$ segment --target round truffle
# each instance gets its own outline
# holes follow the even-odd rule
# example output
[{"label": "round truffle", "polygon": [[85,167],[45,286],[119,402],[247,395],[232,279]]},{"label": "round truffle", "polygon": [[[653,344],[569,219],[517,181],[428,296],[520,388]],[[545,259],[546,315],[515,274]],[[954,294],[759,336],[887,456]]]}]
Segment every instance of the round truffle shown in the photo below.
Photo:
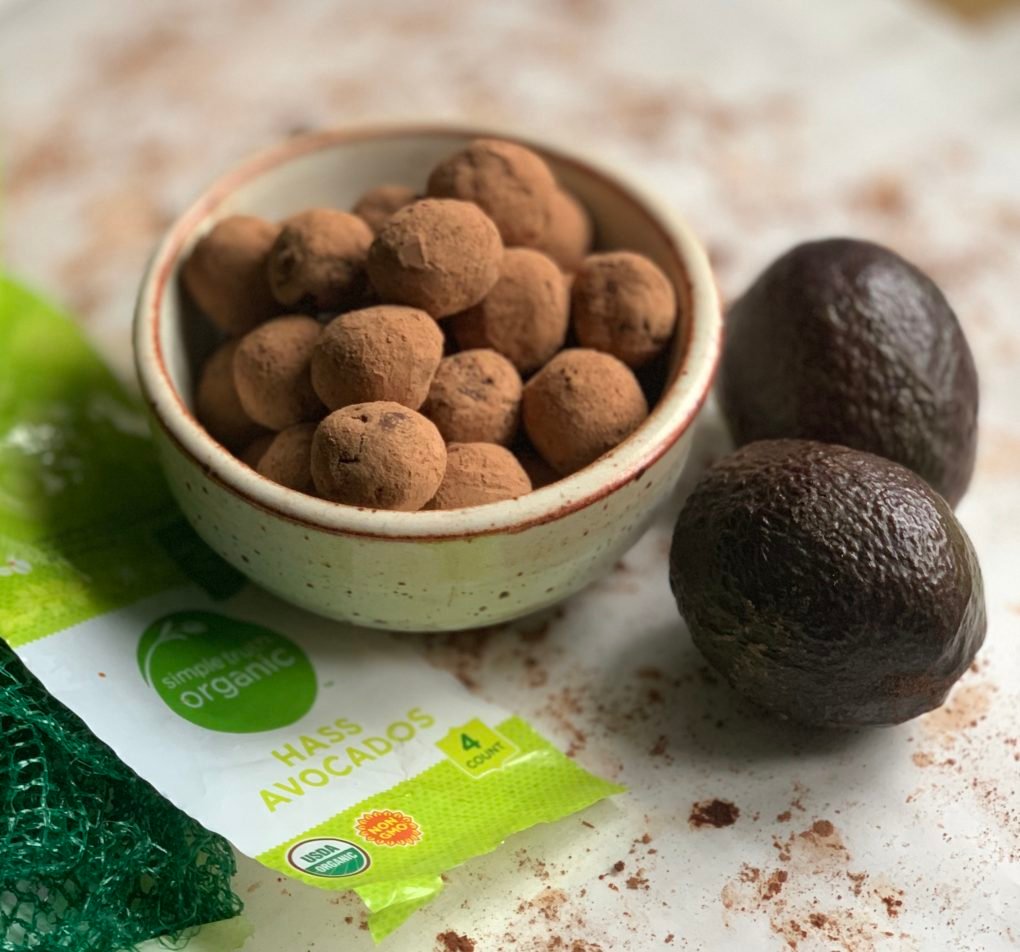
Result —
[{"label": "round truffle", "polygon": [[269,446],[277,434],[271,431],[268,431],[263,433],[258,437],[250,442],[245,448],[238,453],[238,458],[249,467],[253,469],[257,469],[258,465]]},{"label": "round truffle", "polygon": [[539,454],[531,445],[525,442],[521,445],[515,447],[514,452],[520,464],[529,477],[533,491],[558,481],[561,477]]},{"label": "round truffle", "polygon": [[216,440],[235,453],[265,433],[263,427],[256,423],[243,408],[234,381],[234,361],[239,342],[234,340],[225,342],[213,352],[205,362],[201,370],[195,392],[195,411],[197,419]]},{"label": "round truffle", "polygon": [[478,207],[466,202],[436,199],[425,199],[406,206],[392,215],[383,226],[370,248],[367,261],[368,277],[383,300],[423,309],[437,319],[473,306],[488,293],[498,278],[503,249],[499,234],[494,224]]},{"label": "round truffle", "polygon": [[518,497],[531,491],[532,487],[527,474],[513,454],[504,447],[492,443],[475,442],[471,443],[452,443],[447,448],[448,455],[445,474],[437,492],[424,508],[435,510],[455,509],[482,505]]},{"label": "round truffle", "polygon": [[665,349],[672,335],[676,322],[676,299],[673,286],[660,269],[646,257],[629,252],[610,252],[592,255],[585,259],[573,282],[571,293],[571,307],[574,331],[581,346],[611,353],[633,369],[645,365]]},{"label": "round truffle", "polygon": [[338,310],[362,298],[365,288],[364,263],[373,236],[371,230],[364,220],[355,215],[334,209],[316,208],[299,213],[286,220],[269,254],[268,267],[269,281],[276,299],[287,307],[310,313],[318,313]]},{"label": "round truffle", "polygon": [[317,423],[300,423],[289,427],[276,434],[262,456],[256,467],[259,474],[283,486],[306,494],[315,495],[315,489],[311,474],[311,449],[313,437],[317,427]]},{"label": "round truffle", "polygon": [[567,475],[588,465],[620,443],[640,425],[648,414],[646,399],[632,371],[618,359],[608,354],[588,349],[568,349],[560,353],[525,385],[522,404],[522,419],[529,439],[545,460],[561,475]]},{"label": "round truffle", "polygon": [[417,196],[414,189],[406,186],[394,184],[384,184],[371,189],[362,195],[352,209],[353,213],[363,219],[376,235],[386,221],[398,210],[416,200]]},{"label": "round truffle", "polygon": [[311,384],[310,365],[313,350],[321,332],[321,326],[313,318],[297,315],[289,315],[268,321],[245,336],[239,343],[233,360],[234,380],[242,407],[251,418],[270,429],[281,430],[296,423],[319,419],[325,411]]},{"label": "round truffle", "polygon": [[505,252],[499,278],[492,290],[479,304],[452,318],[451,329],[461,348],[490,348],[507,357],[523,375],[542,367],[564,345],[569,323],[569,305],[567,287],[563,274],[554,262],[541,252],[524,248],[510,248]]},{"label": "round truffle", "polygon": [[447,459],[446,445],[435,425],[415,411],[394,402],[374,402],[351,405],[333,412],[322,421],[316,430],[312,445],[312,476],[319,494],[328,499],[349,505],[390,510],[413,511],[420,509],[434,496],[442,481]]},{"label": "round truffle", "polygon": [[231,336],[243,334],[280,311],[272,293],[266,271],[269,252],[280,230],[277,225],[256,217],[236,215],[221,220],[197,242],[181,270],[182,282],[197,305],[221,331]]},{"label": "round truffle", "polygon": [[442,358],[421,411],[432,420],[448,443],[491,443],[507,445],[514,439],[518,426],[523,385],[519,374],[511,362],[494,350],[473,349]]},{"label": "round truffle", "polygon": [[393,305],[384,305],[341,314],[325,328],[314,349],[311,365],[311,376],[314,389],[328,409],[333,410],[354,403],[389,401],[417,410],[426,399],[432,379],[442,359],[444,340],[436,322],[423,310]]},{"label": "round truffle", "polygon": [[478,139],[437,166],[429,177],[427,191],[430,196],[459,199],[475,203],[492,219],[506,245],[529,245],[538,240],[545,230],[549,204],[557,186],[551,171],[543,159],[534,152],[515,143],[493,139]]},{"label": "round truffle", "polygon": [[563,189],[557,189],[549,202],[544,230],[532,246],[548,255],[566,272],[576,272],[591,249],[593,238],[593,225],[588,211],[575,196]]}]

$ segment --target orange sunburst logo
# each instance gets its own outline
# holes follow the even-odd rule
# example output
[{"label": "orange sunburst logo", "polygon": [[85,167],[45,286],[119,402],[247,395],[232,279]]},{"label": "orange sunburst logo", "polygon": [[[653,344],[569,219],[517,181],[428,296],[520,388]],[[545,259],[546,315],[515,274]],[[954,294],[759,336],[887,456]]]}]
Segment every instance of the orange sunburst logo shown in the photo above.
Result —
[{"label": "orange sunburst logo", "polygon": [[400,811],[390,810],[373,810],[363,814],[355,821],[355,829],[358,835],[368,842],[382,846],[408,846],[417,844],[422,839],[422,830],[418,823],[410,816]]}]

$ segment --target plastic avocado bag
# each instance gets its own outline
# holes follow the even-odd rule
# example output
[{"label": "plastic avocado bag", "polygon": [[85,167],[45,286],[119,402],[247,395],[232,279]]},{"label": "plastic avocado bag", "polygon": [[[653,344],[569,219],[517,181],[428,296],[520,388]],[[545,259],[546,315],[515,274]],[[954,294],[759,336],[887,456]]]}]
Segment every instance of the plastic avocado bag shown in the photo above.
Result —
[{"label": "plastic avocado bag", "polygon": [[519,718],[470,694],[455,678],[428,665],[414,650],[383,633],[355,630],[300,611],[253,587],[210,552],[184,522],[158,473],[143,416],[65,317],[9,280],[0,278],[0,632],[30,670],[133,770],[184,811],[270,868],[321,889],[354,890],[367,904],[372,935],[378,940],[441,890],[441,873],[491,849],[513,832],[564,816],[623,789],[584,771]]}]

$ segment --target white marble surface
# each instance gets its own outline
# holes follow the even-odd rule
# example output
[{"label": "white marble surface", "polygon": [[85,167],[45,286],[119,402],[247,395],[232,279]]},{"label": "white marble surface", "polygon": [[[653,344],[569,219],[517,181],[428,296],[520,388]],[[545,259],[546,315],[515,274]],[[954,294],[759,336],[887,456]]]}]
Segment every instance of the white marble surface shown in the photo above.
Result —
[{"label": "white marble surface", "polygon": [[[1020,19],[971,28],[904,1],[813,4],[792,0],[631,0],[519,0],[513,3],[298,0],[23,0],[0,7],[0,125],[5,172],[4,239],[7,265],[68,303],[118,370],[130,374],[127,324],[141,267],[160,229],[205,183],[243,155],[298,128],[394,116],[457,116],[531,127],[629,166],[686,214],[714,253],[723,292],[732,297],[769,259],[797,239],[843,232],[887,242],[931,271],[956,304],[983,376],[982,435],[977,476],[959,512],[983,559],[990,616],[989,644],[944,710],[902,727],[832,738],[765,721],[707,675],[672,607],[664,568],[671,513],[666,513],[611,578],[568,603],[538,641],[511,630],[421,641],[430,658],[457,671],[481,693],[526,716],[589,767],[628,784],[632,792],[578,816],[522,834],[497,852],[452,871],[444,895],[383,944],[385,949],[430,952],[446,929],[471,938],[477,950],[600,952],[658,949],[999,950],[1020,945],[1020,334],[1020,72]],[[369,949],[357,903],[283,881],[242,858],[237,883],[253,931],[245,951]],[[691,829],[691,803],[715,796],[735,802],[740,819],[725,829]],[[711,417],[700,435],[703,457],[722,448]],[[223,930],[210,930],[192,948],[224,950]]]}]

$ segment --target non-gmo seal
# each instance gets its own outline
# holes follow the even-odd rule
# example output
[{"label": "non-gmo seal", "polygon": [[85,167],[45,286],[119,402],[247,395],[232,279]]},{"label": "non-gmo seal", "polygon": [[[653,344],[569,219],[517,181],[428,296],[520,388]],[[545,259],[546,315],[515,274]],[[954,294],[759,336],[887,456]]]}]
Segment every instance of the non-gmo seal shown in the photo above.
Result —
[{"label": "non-gmo seal", "polygon": [[355,875],[364,871],[370,866],[371,860],[367,852],[354,843],[338,838],[314,838],[301,841],[293,846],[287,853],[287,862],[298,871],[315,876],[330,878],[339,878]]}]

